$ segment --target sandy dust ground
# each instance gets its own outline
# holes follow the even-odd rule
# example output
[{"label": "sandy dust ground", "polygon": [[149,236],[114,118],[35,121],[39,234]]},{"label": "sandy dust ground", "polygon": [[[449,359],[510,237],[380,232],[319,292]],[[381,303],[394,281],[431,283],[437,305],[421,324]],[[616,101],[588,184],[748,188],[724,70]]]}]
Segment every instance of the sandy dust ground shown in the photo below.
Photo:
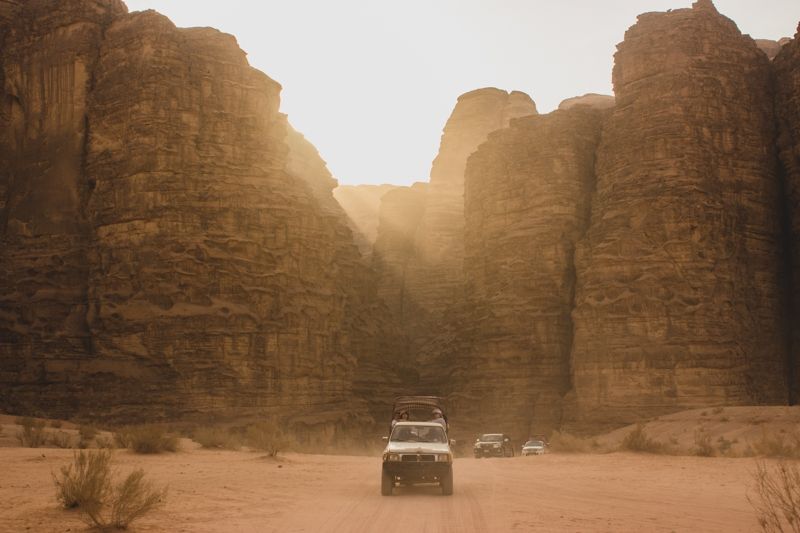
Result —
[{"label": "sandy dust ground", "polygon": [[[209,451],[188,446],[186,451],[154,456],[135,455],[127,451],[117,451],[114,458],[121,474],[140,466],[156,481],[170,485],[167,505],[133,525],[133,531],[204,532],[483,532],[524,531],[625,532],[676,531],[742,532],[759,530],[746,496],[754,466],[754,459],[683,457],[621,453],[601,455],[551,455],[502,459],[457,459],[454,464],[455,494],[445,498],[435,486],[399,488],[391,498],[379,495],[380,460],[369,457],[288,454],[277,461],[254,452]],[[51,473],[71,460],[72,450],[0,447],[0,532],[71,532],[87,530],[76,512],[61,510],[56,504]]]}]

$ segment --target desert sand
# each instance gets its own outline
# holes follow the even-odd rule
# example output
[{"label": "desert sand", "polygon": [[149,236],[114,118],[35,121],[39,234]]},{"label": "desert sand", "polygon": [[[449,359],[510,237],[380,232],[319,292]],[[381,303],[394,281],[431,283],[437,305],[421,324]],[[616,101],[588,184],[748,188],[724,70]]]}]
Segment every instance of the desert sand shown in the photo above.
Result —
[{"label": "desert sand", "polygon": [[[133,532],[401,532],[602,531],[722,531],[729,532],[758,530],[755,515],[746,498],[755,459],[683,457],[625,453],[597,454],[549,454],[544,456],[497,459],[458,458],[455,462],[455,495],[445,498],[435,486],[420,486],[396,489],[393,497],[381,497],[379,489],[380,459],[375,457],[309,455],[289,453],[272,460],[257,452],[204,450],[188,445],[178,453],[144,456],[121,450],[114,453],[120,474],[141,466],[153,480],[170,485],[166,506],[133,524]],[[71,532],[87,530],[76,511],[60,510],[55,499],[51,472],[70,461],[73,451],[58,449],[1,448],[0,457],[0,532]]]}]

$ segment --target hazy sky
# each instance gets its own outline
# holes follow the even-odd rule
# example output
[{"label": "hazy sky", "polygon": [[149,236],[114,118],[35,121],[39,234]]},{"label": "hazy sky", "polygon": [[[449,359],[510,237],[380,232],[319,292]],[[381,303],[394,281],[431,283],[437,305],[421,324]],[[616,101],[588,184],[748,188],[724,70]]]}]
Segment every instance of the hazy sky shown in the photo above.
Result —
[{"label": "hazy sky", "polygon": [[[235,35],[251,64],[283,85],[281,110],[288,114],[290,122],[316,146],[341,184],[380,183],[406,183],[426,181],[439,144],[441,131],[460,93],[487,86],[525,91],[534,99],[541,113],[551,111],[565,98],[592,92],[611,94],[611,70],[615,48],[639,13],[691,6],[692,0],[221,0],[126,0],[131,11],[153,8],[171,18],[179,27],[210,26]],[[793,37],[800,20],[800,0],[715,0],[716,8],[754,38]]]}]

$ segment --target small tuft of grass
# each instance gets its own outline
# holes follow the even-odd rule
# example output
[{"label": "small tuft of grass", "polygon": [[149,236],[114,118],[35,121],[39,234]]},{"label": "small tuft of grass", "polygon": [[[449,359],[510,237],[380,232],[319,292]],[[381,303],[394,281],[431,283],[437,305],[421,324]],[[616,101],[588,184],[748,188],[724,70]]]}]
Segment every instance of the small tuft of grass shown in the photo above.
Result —
[{"label": "small tuft of grass", "polygon": [[246,444],[254,449],[265,451],[271,457],[275,457],[281,451],[285,450],[289,443],[288,437],[277,424],[270,422],[259,422],[248,427],[245,434]]},{"label": "small tuft of grass", "polygon": [[721,414],[724,410],[724,408],[720,406],[721,407],[716,407],[713,409],[712,410],[712,414],[716,414],[714,415]]},{"label": "small tuft of grass", "polygon": [[171,434],[167,433],[165,429],[156,425],[143,425],[124,428],[117,431],[114,436],[115,443],[121,448],[129,448],[136,453],[145,454],[155,454],[163,452],[175,452],[178,448],[178,438]]},{"label": "small tuft of grass", "polygon": [[644,425],[640,423],[624,438],[621,444],[621,449],[636,452],[652,453],[656,454],[665,452],[665,448],[664,444],[649,437],[646,433]]},{"label": "small tuft of grass", "polygon": [[58,448],[72,448],[72,441],[71,437],[67,432],[63,431],[59,431],[51,433],[50,438],[50,444]]},{"label": "small tuft of grass", "polygon": [[17,418],[17,423],[21,428],[17,434],[17,438],[23,447],[37,448],[46,444],[45,423],[43,420],[37,420],[30,417]]},{"label": "small tuft of grass", "polygon": [[197,442],[204,448],[213,449],[239,450],[241,447],[241,439],[236,435],[222,428],[199,428],[194,430],[192,437]]},{"label": "small tuft of grass", "polygon": [[694,438],[695,446],[693,450],[694,455],[704,457],[712,457],[716,455],[716,451],[711,441],[711,437],[702,428],[694,432]]},{"label": "small tuft of grass", "polygon": [[90,425],[81,425],[79,428],[79,433],[81,440],[88,442],[92,440],[98,433],[98,430],[94,427]]},{"label": "small tuft of grass", "polygon": [[794,432],[790,434],[778,433],[769,433],[762,430],[761,436],[757,441],[750,443],[756,455],[778,458],[785,458],[800,459],[800,433]]}]

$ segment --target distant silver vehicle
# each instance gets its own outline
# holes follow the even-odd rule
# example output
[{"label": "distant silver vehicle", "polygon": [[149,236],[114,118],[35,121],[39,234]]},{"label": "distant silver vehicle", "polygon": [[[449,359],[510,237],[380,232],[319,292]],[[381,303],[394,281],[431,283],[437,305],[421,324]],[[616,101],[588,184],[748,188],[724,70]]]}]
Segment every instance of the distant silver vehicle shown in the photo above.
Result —
[{"label": "distant silver vehicle", "polygon": [[541,455],[547,452],[547,446],[544,441],[538,440],[529,440],[522,446],[522,450],[521,452],[522,456],[535,455]]}]

